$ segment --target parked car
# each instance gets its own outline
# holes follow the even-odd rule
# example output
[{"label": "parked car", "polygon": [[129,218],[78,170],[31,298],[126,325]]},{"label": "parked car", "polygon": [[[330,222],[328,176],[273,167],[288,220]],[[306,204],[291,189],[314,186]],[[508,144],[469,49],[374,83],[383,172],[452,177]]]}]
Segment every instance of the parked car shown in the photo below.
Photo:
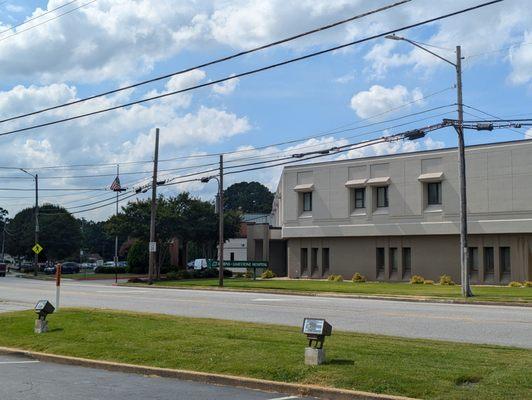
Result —
[{"label": "parked car", "polygon": [[29,262],[24,262],[20,264],[19,271],[23,273],[32,272],[34,271],[34,267],[33,263]]},{"label": "parked car", "polygon": [[0,263],[0,277],[5,277],[7,272],[7,265],[4,263]]},{"label": "parked car", "polygon": [[80,268],[78,264],[74,262],[66,262],[62,263],[61,273],[64,274],[71,274],[78,273],[80,272]]},{"label": "parked car", "polygon": [[201,270],[205,269],[209,267],[209,263],[207,259],[195,259],[194,262],[193,269],[196,270]]},{"label": "parked car", "polygon": [[[65,262],[61,264],[61,274],[73,274],[78,273],[80,272],[80,268],[78,264],[74,262]],[[45,268],[44,272],[47,274],[55,274],[56,272],[56,266],[52,266],[54,267],[49,267]]]}]

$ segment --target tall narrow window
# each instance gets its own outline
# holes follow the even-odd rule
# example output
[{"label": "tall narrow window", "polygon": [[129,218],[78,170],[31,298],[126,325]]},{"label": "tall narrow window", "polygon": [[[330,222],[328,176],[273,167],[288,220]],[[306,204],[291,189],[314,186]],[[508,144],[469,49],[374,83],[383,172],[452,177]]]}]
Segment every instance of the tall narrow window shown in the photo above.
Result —
[{"label": "tall narrow window", "polygon": [[312,192],[304,192],[303,195],[303,210],[304,212],[308,212],[312,211]]},{"label": "tall narrow window", "polygon": [[433,182],[427,184],[427,199],[428,205],[442,205],[442,201],[441,182]]},{"label": "tall narrow window", "polygon": [[492,247],[484,247],[484,270],[486,274],[493,274],[494,272],[494,248]]},{"label": "tall narrow window", "polygon": [[501,274],[510,274],[511,270],[510,249],[510,247],[500,247],[499,251],[500,263],[500,270]]},{"label": "tall narrow window", "polygon": [[392,273],[395,272],[397,272],[397,248],[389,248],[389,255],[390,259],[389,261],[390,265],[390,269]]},{"label": "tall narrow window", "polygon": [[322,248],[322,273],[324,274],[328,273],[330,266],[330,257],[329,248]]},{"label": "tall narrow window", "polygon": [[388,188],[387,186],[383,186],[381,187],[376,187],[377,202],[376,203],[377,208],[384,208],[388,207],[389,204],[388,199]]},{"label": "tall narrow window", "polygon": [[318,267],[318,248],[312,248],[311,251],[311,275],[312,275],[317,271]]},{"label": "tall narrow window", "polygon": [[365,188],[357,188],[355,189],[354,190],[354,208],[357,209],[361,209],[365,208]]},{"label": "tall narrow window", "polygon": [[407,247],[403,247],[405,248],[402,248],[402,258],[403,270],[403,274],[409,274],[411,271],[411,248]]},{"label": "tall narrow window", "polygon": [[301,266],[301,275],[307,275],[308,273],[308,249],[306,248],[301,248],[300,260]]},{"label": "tall narrow window", "polygon": [[376,248],[376,258],[377,276],[378,276],[382,273],[384,273],[385,261],[385,249],[383,248]]},{"label": "tall narrow window", "polygon": [[478,248],[476,247],[469,247],[468,249],[469,255],[468,260],[469,264],[468,267],[470,272],[478,272]]},{"label": "tall narrow window", "polygon": [[235,253],[233,252],[231,252],[230,255],[230,261],[234,261],[235,257]]}]

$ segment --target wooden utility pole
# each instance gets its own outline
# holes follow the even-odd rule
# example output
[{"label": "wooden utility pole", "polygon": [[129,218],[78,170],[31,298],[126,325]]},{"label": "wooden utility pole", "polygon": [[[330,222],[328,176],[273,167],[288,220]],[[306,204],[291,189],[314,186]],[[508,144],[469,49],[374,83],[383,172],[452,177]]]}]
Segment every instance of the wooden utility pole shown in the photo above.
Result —
[{"label": "wooden utility pole", "polygon": [[[38,191],[38,174],[35,174],[34,178],[35,180],[35,244],[38,244],[39,240],[39,214]],[[34,271],[34,275],[37,276],[38,274],[38,252],[35,252],[34,259],[35,266]]]},{"label": "wooden utility pole", "polygon": [[460,250],[461,272],[461,290],[462,296],[467,297],[473,296],[470,286],[469,277],[469,256],[467,234],[468,236],[467,217],[467,199],[466,176],[465,145],[463,127],[463,108],[462,87],[461,46],[456,46],[456,70],[457,92],[458,120],[458,124],[455,128],[458,136],[459,152],[459,168],[460,190]]},{"label": "wooden utility pole", "polygon": [[224,210],[223,187],[223,156],[224,155],[220,154],[220,162],[219,185],[219,192],[218,197],[219,205],[218,203],[219,211],[219,246],[218,248],[219,252],[218,256],[219,260],[219,286],[223,288],[224,282],[224,276],[223,274],[224,270],[223,266],[224,256]]},{"label": "wooden utility pole", "polygon": [[155,137],[154,163],[153,167],[152,188],[151,210],[150,225],[149,261],[149,283],[152,283],[155,275],[156,267],[155,268],[157,246],[156,245],[156,231],[155,233],[156,225],[157,197],[157,174],[158,164],[159,142],[159,129],[157,127]]}]

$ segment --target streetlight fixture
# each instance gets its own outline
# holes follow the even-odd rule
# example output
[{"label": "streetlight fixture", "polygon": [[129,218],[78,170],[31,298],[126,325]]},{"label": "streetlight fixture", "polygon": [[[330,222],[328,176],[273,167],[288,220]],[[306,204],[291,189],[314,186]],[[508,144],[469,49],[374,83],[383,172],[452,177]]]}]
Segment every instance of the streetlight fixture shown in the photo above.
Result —
[{"label": "streetlight fixture", "polygon": [[[21,171],[29,175],[34,179],[35,183],[35,212],[34,210],[35,218],[35,245],[37,245],[39,240],[39,216],[38,193],[38,174],[33,175],[24,169],[20,168]],[[38,276],[38,252],[35,251],[34,260],[34,276]]]},{"label": "streetlight fixture", "polygon": [[459,157],[459,172],[460,194],[460,249],[461,271],[461,292],[464,297],[472,297],[473,295],[470,287],[468,265],[469,267],[469,258],[467,238],[467,208],[466,185],[465,150],[463,127],[463,112],[462,87],[461,46],[456,46],[456,62],[451,61],[407,38],[392,34],[384,37],[387,39],[407,42],[416,47],[426,52],[451,65],[455,68],[456,74],[457,101],[458,123],[454,125],[458,137]]}]

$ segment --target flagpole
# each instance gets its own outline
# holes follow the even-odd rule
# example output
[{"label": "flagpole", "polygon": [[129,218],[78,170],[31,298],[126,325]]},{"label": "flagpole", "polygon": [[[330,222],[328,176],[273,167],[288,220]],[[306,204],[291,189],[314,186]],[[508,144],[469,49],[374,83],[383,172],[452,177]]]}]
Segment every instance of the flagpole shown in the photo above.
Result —
[{"label": "flagpole", "polygon": [[[117,276],[118,264],[118,234],[116,234],[115,239],[115,254],[114,258],[115,270],[115,284],[117,284],[117,280],[118,280]],[[120,191],[118,189],[116,192],[116,216],[118,216],[118,207],[119,195]],[[117,164],[117,179],[119,179],[119,164]]]}]

